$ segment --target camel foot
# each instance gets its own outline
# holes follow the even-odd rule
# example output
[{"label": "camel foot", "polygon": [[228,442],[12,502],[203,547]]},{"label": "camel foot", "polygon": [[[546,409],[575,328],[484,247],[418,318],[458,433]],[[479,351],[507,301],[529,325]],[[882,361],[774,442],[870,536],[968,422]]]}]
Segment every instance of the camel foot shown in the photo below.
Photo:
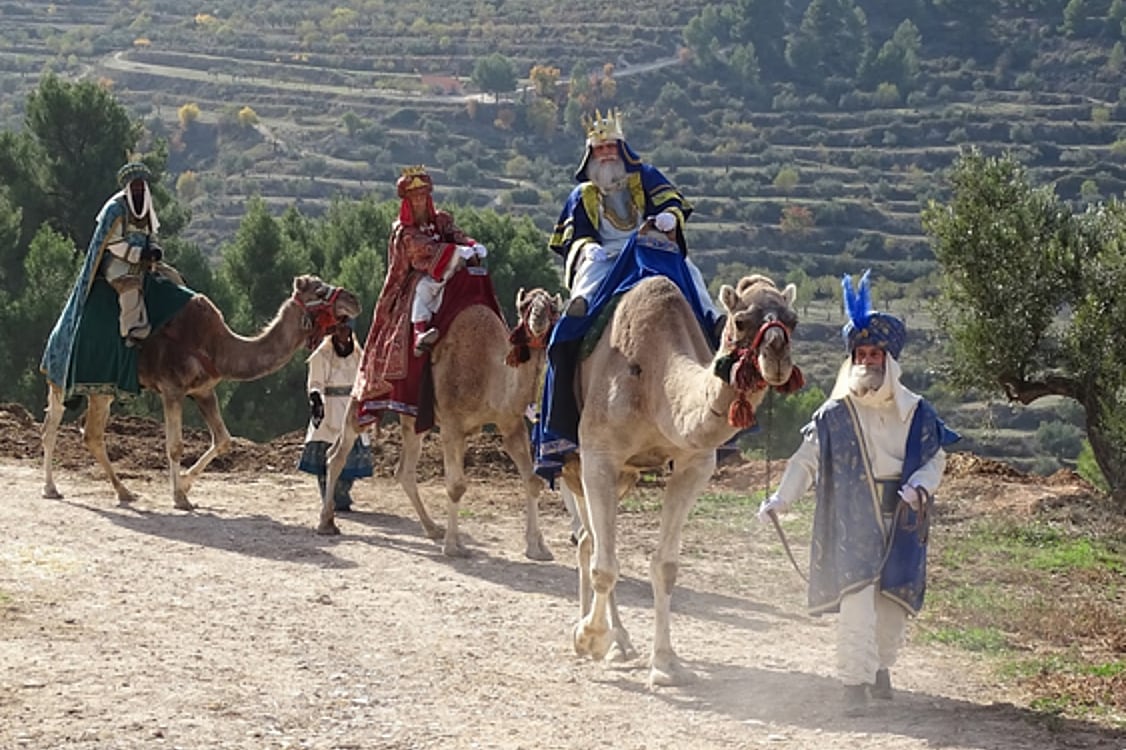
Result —
[{"label": "camel foot", "polygon": [[42,497],[48,499],[63,499],[64,496],[59,492],[55,486],[51,485],[45,487],[42,494]]},{"label": "camel foot", "polygon": [[589,655],[595,661],[601,661],[607,654],[613,642],[612,634],[608,628],[595,628],[590,625],[584,619],[574,625],[573,638],[574,649],[579,656]]},{"label": "camel foot", "polygon": [[189,511],[195,509],[195,507],[187,498],[186,494],[182,492],[177,492],[174,496],[174,506],[176,509]]},{"label": "camel foot", "polygon": [[461,558],[466,558],[470,557],[470,550],[458,540],[447,540],[443,546],[443,554],[448,557]]},{"label": "camel foot", "polygon": [[604,658],[607,663],[619,666],[625,665],[632,662],[637,659],[638,654],[627,637],[623,636],[619,636],[615,640]]},{"label": "camel foot", "polygon": [[318,525],[316,532],[318,535],[331,536],[340,535],[341,533],[334,521],[329,521],[326,523],[322,523]]},{"label": "camel foot", "polygon": [[554,555],[541,536],[540,538],[526,545],[525,556],[529,559],[539,561],[550,561],[554,560]]},{"label": "camel foot", "polygon": [[138,499],[138,497],[128,489],[122,488],[117,491],[118,504],[125,505],[135,503]]},{"label": "camel foot", "polygon": [[432,524],[428,526],[423,523],[423,530],[425,535],[430,539],[436,541],[445,539],[445,531],[443,527]]},{"label": "camel foot", "polygon": [[669,687],[689,684],[697,680],[696,674],[683,666],[675,655],[666,655],[662,657],[654,655],[650,672],[649,683],[650,687]]}]

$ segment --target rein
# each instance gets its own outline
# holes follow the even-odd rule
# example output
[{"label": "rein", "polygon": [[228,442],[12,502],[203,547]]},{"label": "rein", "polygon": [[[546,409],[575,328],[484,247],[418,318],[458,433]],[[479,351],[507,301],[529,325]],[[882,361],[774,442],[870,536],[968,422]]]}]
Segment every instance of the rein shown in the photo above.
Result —
[{"label": "rein", "polygon": [[[923,494],[914,524],[903,524],[903,529],[909,532],[922,529],[919,540],[920,544],[926,544],[928,536],[927,530],[933,498],[927,490],[921,486],[916,488]],[[781,525],[776,511],[770,510],[767,514],[775,529],[785,552],[794,569],[805,583],[809,584],[809,579],[797,563]],[[897,503],[891,524],[892,529],[899,526],[904,515],[905,509],[910,507],[902,499]],[[881,576],[891,553],[892,545],[889,539],[876,572],[877,577]]]}]

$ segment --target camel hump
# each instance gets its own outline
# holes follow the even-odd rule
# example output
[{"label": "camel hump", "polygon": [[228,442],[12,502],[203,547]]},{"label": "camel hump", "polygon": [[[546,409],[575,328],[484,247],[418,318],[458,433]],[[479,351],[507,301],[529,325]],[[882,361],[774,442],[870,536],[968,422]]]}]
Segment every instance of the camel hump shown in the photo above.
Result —
[{"label": "camel hump", "polygon": [[659,318],[668,315],[693,315],[689,302],[675,282],[664,276],[651,276],[642,280],[626,293],[618,306],[619,314],[632,316],[653,317]]}]

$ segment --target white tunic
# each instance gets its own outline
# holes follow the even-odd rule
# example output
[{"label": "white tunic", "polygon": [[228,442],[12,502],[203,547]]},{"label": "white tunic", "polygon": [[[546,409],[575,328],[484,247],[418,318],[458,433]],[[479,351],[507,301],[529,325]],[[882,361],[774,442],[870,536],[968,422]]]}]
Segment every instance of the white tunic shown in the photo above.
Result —
[{"label": "white tunic", "polygon": [[315,391],[321,393],[325,408],[325,417],[317,428],[310,421],[304,442],[319,441],[332,443],[343,428],[349,402],[350,391],[363,357],[363,349],[357,344],[350,355],[342,358],[334,351],[331,335],[326,337],[308,359],[307,393]]}]

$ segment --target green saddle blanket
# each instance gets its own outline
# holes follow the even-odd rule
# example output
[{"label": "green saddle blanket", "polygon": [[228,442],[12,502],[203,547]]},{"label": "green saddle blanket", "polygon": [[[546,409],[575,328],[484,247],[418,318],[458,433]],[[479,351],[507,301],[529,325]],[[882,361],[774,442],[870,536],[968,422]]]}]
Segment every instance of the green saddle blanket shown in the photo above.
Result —
[{"label": "green saddle blanket", "polygon": [[[98,277],[93,283],[84,306],[69,364],[71,389],[67,397],[93,393],[120,396],[137,395],[140,391],[137,369],[138,348],[126,346],[125,341],[119,334],[119,306],[117,294],[105,279]],[[180,310],[197,293],[160,276],[146,273],[144,281],[144,298],[152,336]]]}]

